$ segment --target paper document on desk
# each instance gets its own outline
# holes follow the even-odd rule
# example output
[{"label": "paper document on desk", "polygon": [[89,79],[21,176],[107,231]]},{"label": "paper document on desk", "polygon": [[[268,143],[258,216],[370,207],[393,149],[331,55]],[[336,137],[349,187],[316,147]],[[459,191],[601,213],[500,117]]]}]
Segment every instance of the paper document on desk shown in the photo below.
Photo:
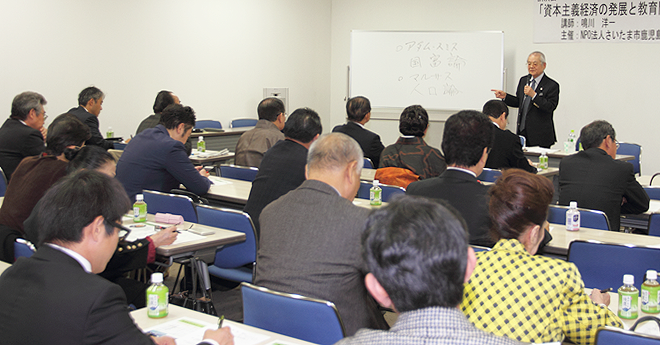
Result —
[{"label": "paper document on desk", "polygon": [[229,154],[230,152],[229,150],[225,148],[224,150],[218,151],[207,150],[204,152],[200,152],[196,150],[192,150],[190,158],[199,158],[197,159],[206,158],[210,158],[224,156]]},{"label": "paper document on desk", "polygon": [[[203,338],[204,332],[209,329],[217,329],[217,325],[190,318],[184,317],[144,330],[158,336],[169,336],[176,340],[177,345],[194,345],[199,343]],[[230,325],[227,325],[231,330],[236,345],[253,345],[267,340],[269,336],[261,334]]]},{"label": "paper document on desk", "polygon": [[[127,226],[131,231],[126,240],[130,242],[145,238],[148,236],[154,235],[156,233],[155,226],[151,224],[146,223],[139,224],[135,223]],[[204,239],[205,236],[198,235],[185,230],[186,229],[180,229],[179,228],[180,232],[177,236],[177,238],[172,245],[176,245],[197,240]],[[165,223],[164,226],[168,226]]]},{"label": "paper document on desk", "polygon": [[214,185],[232,184],[232,182],[219,178],[221,177],[212,176],[207,177],[212,181]]},{"label": "paper document on desk", "polygon": [[535,146],[533,147],[526,147],[525,150],[527,152],[534,153],[538,153],[540,154],[545,152],[546,154],[551,153],[555,153],[561,151],[557,149],[551,149]]}]

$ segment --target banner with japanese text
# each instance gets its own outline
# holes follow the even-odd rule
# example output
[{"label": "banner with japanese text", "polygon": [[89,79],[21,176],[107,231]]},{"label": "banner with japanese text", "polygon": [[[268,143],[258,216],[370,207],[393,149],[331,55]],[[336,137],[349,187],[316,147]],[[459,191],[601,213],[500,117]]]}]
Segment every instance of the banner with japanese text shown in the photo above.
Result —
[{"label": "banner with japanese text", "polygon": [[559,0],[536,0],[534,19],[534,43],[594,42],[623,42],[646,43],[660,43],[660,1],[608,2],[583,2]]}]

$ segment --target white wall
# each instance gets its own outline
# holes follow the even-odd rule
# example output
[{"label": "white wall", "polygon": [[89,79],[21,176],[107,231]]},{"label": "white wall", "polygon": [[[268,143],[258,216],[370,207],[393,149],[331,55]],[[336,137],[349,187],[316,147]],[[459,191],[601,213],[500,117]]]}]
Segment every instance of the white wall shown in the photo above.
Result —
[{"label": "white wall", "polygon": [[[345,117],[346,71],[350,57],[350,30],[400,30],[501,31],[505,32],[505,65],[508,75],[504,86],[513,93],[519,78],[526,73],[526,58],[530,51],[539,50],[544,52],[548,60],[546,73],[560,83],[561,90],[559,106],[555,112],[555,124],[560,145],[572,128],[579,132],[581,127],[596,119],[604,119],[612,123],[620,141],[635,142],[643,146],[642,173],[649,175],[660,170],[660,138],[657,134],[656,105],[659,93],[656,86],[660,76],[660,69],[655,61],[660,54],[660,44],[611,43],[571,44],[533,44],[533,29],[532,12],[536,2],[531,0],[494,1],[490,0],[457,1],[420,0],[403,2],[394,0],[332,0],[331,123],[342,123]],[[381,133],[385,145],[392,143],[398,135],[397,121],[376,121],[369,127]],[[442,122],[432,123],[426,140],[433,146],[440,147]],[[398,117],[397,111],[390,110],[386,112],[374,111],[373,117]],[[514,128],[517,111],[514,107],[511,111],[510,128]],[[431,117],[440,120],[450,114],[436,112]],[[481,109],[483,104],[475,104],[474,109]]]},{"label": "white wall", "polygon": [[112,0],[33,0],[11,1],[0,1],[0,48],[0,107],[9,115],[11,101],[16,94],[26,90],[38,91],[48,99],[48,123],[57,115],[77,105],[77,95],[84,87],[95,85],[107,93],[100,119],[102,134],[112,125],[116,135],[127,136],[134,133],[140,121],[152,113],[152,106],[157,92],[162,89],[173,90],[187,104],[196,110],[198,119],[218,119],[228,128],[230,119],[237,117],[257,117],[256,108],[265,87],[289,87],[289,108],[309,106],[327,119],[329,114],[331,1],[283,0],[262,1],[254,0]]}]

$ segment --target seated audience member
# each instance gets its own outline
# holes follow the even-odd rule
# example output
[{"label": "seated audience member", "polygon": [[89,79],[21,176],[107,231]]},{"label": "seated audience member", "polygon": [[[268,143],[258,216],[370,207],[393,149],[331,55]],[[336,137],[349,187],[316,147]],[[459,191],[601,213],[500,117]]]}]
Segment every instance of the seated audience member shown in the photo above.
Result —
[{"label": "seated audience member", "polygon": [[533,165],[531,161],[524,156],[519,136],[506,129],[508,121],[509,110],[507,105],[501,100],[489,100],[483,107],[483,113],[489,117],[495,127],[495,135],[491,151],[488,156],[485,167],[490,169],[519,168],[536,174],[537,170]]},{"label": "seated audience member", "polygon": [[81,91],[78,97],[79,106],[69,110],[68,113],[75,115],[76,117],[90,128],[91,138],[87,140],[85,144],[100,146],[106,150],[114,147],[113,141],[104,140],[99,129],[99,122],[98,117],[100,114],[105,95],[101,90],[92,86],[86,88]]},{"label": "seated audience member", "polygon": [[[128,303],[140,308],[146,306],[145,292],[148,285],[133,279],[126,278],[124,274],[136,269],[145,268],[147,264],[155,262],[156,247],[173,243],[177,236],[176,227],[171,227],[158,232],[152,236],[132,242],[121,241],[115,253],[108,263],[105,270],[100,273],[101,276],[121,286],[125,293]],[[69,163],[67,169],[67,174],[72,174],[80,170],[95,170],[111,177],[115,177],[115,159],[110,153],[98,146],[84,146]],[[24,223],[25,238],[34,243],[38,248],[43,243],[39,237],[38,218],[39,201]]]},{"label": "seated audience member", "polygon": [[12,174],[23,158],[40,154],[45,151],[45,145],[46,131],[44,124],[46,118],[44,106],[47,102],[43,96],[34,92],[24,92],[14,97],[12,103],[10,116],[4,123],[0,129],[0,166],[8,182]]},{"label": "seated audience member", "polygon": [[442,143],[442,147],[448,167],[440,176],[412,183],[407,187],[407,194],[445,200],[457,210],[467,222],[470,237],[469,244],[492,247],[495,243],[489,232],[491,222],[488,212],[488,200],[487,195],[489,187],[481,183],[477,178],[481,173],[488,157],[495,129],[489,119],[483,114],[476,111],[466,110],[450,116],[445,123]]},{"label": "seated audience member", "polygon": [[[71,114],[64,114],[57,117],[49,127],[49,134],[47,140],[46,152],[39,155],[25,158],[15,170],[12,180],[7,187],[6,193],[0,211],[0,223],[5,230],[10,229],[16,232],[19,237],[25,236],[23,222],[27,219],[35,205],[44,194],[53,184],[66,175],[66,171],[69,160],[75,156],[78,147],[83,145],[90,136],[89,128]],[[3,250],[3,258],[9,262],[13,262],[13,243],[11,243],[11,251]]]},{"label": "seated audience member", "polygon": [[364,125],[370,120],[371,114],[371,108],[369,100],[366,97],[359,96],[349,99],[346,105],[347,119],[347,124],[336,126],[332,132],[340,132],[348,135],[357,141],[364,153],[364,156],[371,160],[374,168],[378,168],[381,154],[384,148],[379,135],[365,128]]},{"label": "seated audience member", "polygon": [[394,167],[409,169],[421,179],[439,176],[446,168],[445,160],[440,151],[426,144],[423,138],[428,128],[429,119],[426,110],[418,105],[413,105],[404,109],[400,117],[399,129],[402,135],[395,144],[387,146],[382,152],[378,168]]},{"label": "seated audience member", "polygon": [[528,343],[561,342],[565,339],[576,344],[594,344],[596,331],[601,326],[622,327],[620,319],[606,307],[610,301],[609,295],[595,288],[590,296],[585,293],[584,286],[577,267],[572,263],[535,254],[548,226],[547,216],[554,189],[551,182],[547,178],[516,169],[507,169],[491,188],[489,204],[494,236],[499,239],[492,250],[477,253],[477,265],[464,290],[464,297],[461,308],[471,322],[479,329]]},{"label": "seated audience member", "polygon": [[578,207],[603,211],[608,217],[611,231],[619,231],[620,225],[620,214],[639,214],[648,210],[650,198],[635,178],[632,163],[615,160],[618,144],[615,131],[611,124],[605,121],[595,121],[582,128],[580,138],[584,150],[562,159],[560,163],[559,178],[559,205],[568,205],[572,201],[576,201]]},{"label": "seated audience member", "polygon": [[142,121],[139,125],[136,131],[136,135],[147,129],[156,127],[160,122],[161,114],[164,109],[171,104],[180,104],[179,96],[174,95],[171,91],[163,90],[158,93],[154,103],[153,108],[154,114],[149,116]]},{"label": "seated audience member", "polygon": [[462,297],[464,283],[468,280],[476,262],[474,251],[468,245],[466,229],[461,217],[441,204],[407,196],[395,200],[387,206],[377,210],[370,215],[362,239],[362,254],[370,272],[366,275],[365,284],[371,295],[383,306],[394,309],[399,315],[396,322],[389,331],[367,329],[359,330],[355,336],[343,339],[336,345],[363,344],[386,345],[393,344],[451,344],[472,345],[519,344],[509,339],[495,336],[475,328],[460,311],[459,307]]},{"label": "seated audience member", "polygon": [[321,120],[316,112],[308,108],[301,108],[294,111],[287,120],[283,130],[286,139],[279,142],[266,152],[252,186],[244,211],[248,213],[252,219],[258,236],[260,232],[259,219],[261,212],[265,206],[290,191],[296,188],[305,181],[305,168],[309,148],[322,132]]},{"label": "seated audience member", "polygon": [[280,291],[328,300],[335,304],[343,321],[347,335],[352,335],[360,328],[386,329],[387,325],[374,300],[368,295],[363,282],[365,267],[360,255],[360,235],[369,210],[352,204],[360,184],[360,175],[363,164],[363,154],[356,141],[342,133],[333,133],[321,137],[310,147],[307,163],[307,180],[299,187],[269,204],[261,214],[261,235],[257,261],[255,284]]},{"label": "seated audience member", "polygon": [[263,100],[259,103],[257,111],[259,119],[255,127],[242,134],[237,143],[235,151],[235,164],[242,166],[259,167],[266,151],[278,142],[285,139],[285,135],[281,132],[285,125],[286,120],[284,103],[278,98],[271,97]]},{"label": "seated audience member", "polygon": [[[10,344],[155,344],[174,344],[174,339],[166,337],[153,338],[141,332],[135,325],[129,314],[124,295],[120,287],[96,275],[104,270],[108,261],[116,250],[121,231],[126,229],[120,224],[122,217],[132,206],[120,182],[93,170],[85,170],[64,178],[46,193],[39,207],[39,237],[44,239],[44,243],[31,258],[21,258],[0,277],[0,332],[3,342]],[[228,327],[217,330],[207,330],[203,337],[224,344],[234,344]]]},{"label": "seated audience member", "polygon": [[144,190],[152,190],[164,192],[169,192],[183,184],[190,192],[200,195],[206,194],[210,187],[209,174],[200,166],[195,168],[185,151],[184,145],[189,137],[195,124],[195,112],[191,107],[175,104],[171,104],[163,110],[159,124],[154,128],[146,129],[129,142],[117,164],[117,178],[124,186],[131,200],[135,201],[135,195],[140,193]]}]

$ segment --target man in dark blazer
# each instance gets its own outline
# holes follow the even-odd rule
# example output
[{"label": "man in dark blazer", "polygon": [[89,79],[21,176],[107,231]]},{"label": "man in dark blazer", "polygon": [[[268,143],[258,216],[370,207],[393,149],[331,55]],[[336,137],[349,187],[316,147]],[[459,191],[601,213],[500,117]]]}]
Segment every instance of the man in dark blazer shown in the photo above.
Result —
[{"label": "man in dark blazer", "polygon": [[288,192],[296,188],[305,181],[305,167],[309,148],[322,132],[322,126],[320,118],[316,112],[308,108],[301,108],[294,111],[287,120],[283,129],[285,139],[277,143],[266,152],[261,162],[247,201],[244,210],[252,219],[258,235],[260,234],[260,215],[264,207]]},{"label": "man in dark blazer", "polygon": [[349,99],[346,105],[347,117],[347,124],[336,126],[332,132],[340,132],[348,135],[357,141],[363,151],[365,157],[369,158],[372,162],[374,169],[378,169],[379,165],[380,155],[384,148],[379,135],[365,128],[364,125],[370,120],[371,112],[370,102],[366,97],[360,96]]},{"label": "man in dark blazer", "polygon": [[544,73],[546,66],[545,54],[536,50],[528,56],[527,63],[529,74],[520,79],[515,96],[500,90],[493,90],[497,98],[503,99],[508,106],[519,107],[519,112],[517,123],[517,135],[523,135],[527,140],[527,146],[538,146],[548,148],[557,142],[553,118],[553,112],[557,108],[559,100],[559,84]]},{"label": "man in dark blazer", "polygon": [[114,146],[113,142],[104,139],[99,129],[99,122],[98,117],[102,109],[102,105],[105,97],[103,92],[97,88],[92,86],[84,89],[80,92],[78,99],[79,106],[71,109],[67,112],[76,116],[82,122],[89,126],[92,136],[86,143],[86,145],[95,145],[100,146],[107,150],[113,148]]},{"label": "man in dark blazer", "polygon": [[491,146],[495,129],[488,117],[477,111],[462,111],[449,117],[445,124],[442,143],[442,147],[448,167],[440,176],[412,183],[408,186],[406,194],[445,200],[459,212],[467,223],[470,236],[469,244],[492,247],[495,242],[489,235],[490,222],[487,193],[489,188],[476,179],[482,172],[488,157],[488,152]]},{"label": "man in dark blazer", "polygon": [[489,117],[495,127],[495,131],[494,140],[485,167],[490,169],[519,168],[534,173],[538,172],[530,160],[526,158],[523,152],[519,136],[506,129],[509,111],[507,106],[502,100],[490,100],[483,106],[483,113]]},{"label": "man in dark blazer", "polygon": [[308,179],[299,187],[268,205],[261,214],[261,237],[257,260],[255,284],[283,292],[300,294],[333,302],[337,307],[349,337],[361,328],[387,329],[387,325],[375,302],[368,294],[364,284],[364,278],[367,270],[361,255],[360,240],[363,227],[369,213],[369,209],[358,207],[352,203],[360,184],[360,174],[363,163],[363,154],[356,141],[341,133],[332,133],[317,140],[310,148],[307,169]]},{"label": "man in dark blazer", "polygon": [[46,118],[44,106],[47,102],[43,96],[37,93],[28,91],[15,96],[12,102],[10,117],[5,122],[0,129],[0,167],[3,171],[8,182],[14,171],[23,158],[31,156],[35,156],[45,151],[45,139],[47,131],[44,124]]},{"label": "man in dark blazer", "polygon": [[[92,170],[85,170],[65,178],[47,192],[41,202],[39,213],[39,231],[46,241],[31,258],[21,258],[0,276],[0,332],[4,344],[145,344],[173,344],[174,340],[168,337],[152,338],[140,331],[129,315],[125,297],[122,288],[95,274],[102,271],[117,248],[120,232],[128,230],[119,224],[123,216],[132,206],[119,181]],[[222,344],[233,343],[229,328],[205,332],[204,338],[216,340]]]},{"label": "man in dark blazer", "polygon": [[580,138],[584,151],[580,151],[573,155],[563,158],[560,163],[559,178],[559,205],[568,205],[572,201],[576,201],[578,207],[603,211],[608,217],[611,230],[618,231],[620,226],[620,214],[638,214],[647,211],[649,206],[649,197],[640,184],[635,180],[632,163],[615,160],[617,147],[615,131],[611,124],[605,121],[595,121],[582,128]]}]

